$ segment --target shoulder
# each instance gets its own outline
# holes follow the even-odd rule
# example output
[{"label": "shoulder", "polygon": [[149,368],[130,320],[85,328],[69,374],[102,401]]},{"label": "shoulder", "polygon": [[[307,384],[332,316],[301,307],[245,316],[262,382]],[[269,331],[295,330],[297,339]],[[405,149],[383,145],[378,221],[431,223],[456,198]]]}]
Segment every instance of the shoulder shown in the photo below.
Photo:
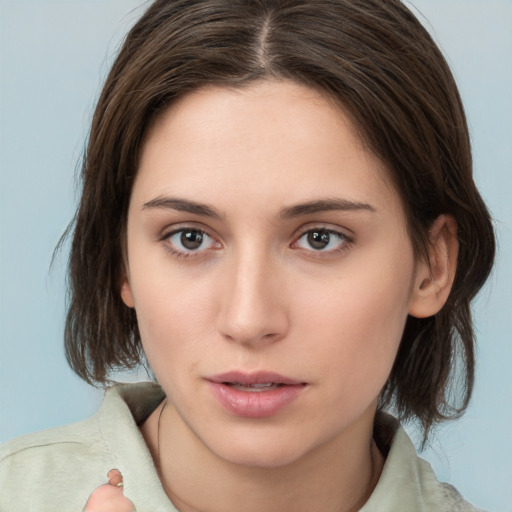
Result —
[{"label": "shoulder", "polygon": [[94,417],[78,423],[20,437],[0,446],[0,510],[8,512],[16,510],[33,510],[37,503],[37,510],[49,510],[60,502],[72,509],[80,510],[87,499],[89,490],[98,487],[102,483],[102,460],[109,455],[102,438],[97,418]]},{"label": "shoulder", "polygon": [[28,458],[34,460],[41,456],[51,456],[60,457],[70,453],[78,455],[82,452],[86,452],[88,456],[99,455],[109,451],[109,437],[127,425],[132,429],[149,415],[163,398],[163,393],[160,387],[151,383],[132,384],[118,385],[107,390],[102,406],[94,416],[80,422],[65,426],[25,435],[0,445],[0,464],[7,464]]},{"label": "shoulder", "polygon": [[415,447],[404,430],[395,419],[388,415],[381,415],[376,419],[375,430],[375,439],[380,449],[386,456],[386,461],[379,481],[371,497],[360,512],[410,512],[411,510],[425,512],[478,512],[480,511],[464,500],[455,488],[448,484],[439,482],[432,468],[429,463],[417,455]]},{"label": "shoulder", "polygon": [[445,483],[441,484],[441,492],[445,506],[445,510],[451,512],[484,512],[483,510],[475,507],[463,499],[459,492],[452,485]]},{"label": "shoulder", "polygon": [[124,481],[130,485],[134,481],[147,479],[150,473],[157,479],[153,473],[151,457],[137,427],[164,397],[161,388],[149,383],[116,386],[108,390],[99,411],[91,418],[74,424],[20,437],[0,446],[0,512],[22,512],[35,510],[42,512],[60,510],[82,510],[94,490],[107,482],[107,474],[113,469],[118,469],[126,477]]},{"label": "shoulder", "polygon": [[19,457],[24,457],[27,452],[31,454],[36,454],[41,451],[70,448],[70,447],[79,448],[80,446],[87,445],[91,438],[94,438],[97,431],[95,417],[70,425],[51,429],[22,436],[14,439],[4,444],[0,445],[0,465]]}]

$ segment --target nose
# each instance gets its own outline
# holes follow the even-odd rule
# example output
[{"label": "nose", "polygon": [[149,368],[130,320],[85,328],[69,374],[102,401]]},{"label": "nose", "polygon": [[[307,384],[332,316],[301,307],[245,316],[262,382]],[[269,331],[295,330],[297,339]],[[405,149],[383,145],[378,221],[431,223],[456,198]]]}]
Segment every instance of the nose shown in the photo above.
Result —
[{"label": "nose", "polygon": [[273,343],[285,337],[289,328],[289,317],[287,309],[286,290],[279,267],[267,254],[258,254],[250,250],[244,255],[240,255],[235,261],[231,261],[223,279],[221,305],[218,320],[218,328],[221,335],[229,341],[247,345],[259,345]]}]

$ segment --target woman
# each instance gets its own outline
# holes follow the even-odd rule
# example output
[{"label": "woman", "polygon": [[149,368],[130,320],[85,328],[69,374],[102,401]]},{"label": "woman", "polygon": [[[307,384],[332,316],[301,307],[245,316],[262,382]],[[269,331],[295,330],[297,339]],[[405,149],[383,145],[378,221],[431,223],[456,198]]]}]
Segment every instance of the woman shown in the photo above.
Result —
[{"label": "woman", "polygon": [[[81,424],[13,441],[2,452],[0,509],[10,510],[105,510],[109,499],[118,510],[347,510],[472,510],[452,487],[438,483],[427,464],[417,458],[404,432],[384,410],[391,407],[401,419],[418,419],[426,437],[436,423],[464,412],[471,393],[474,372],[473,339],[469,303],[488,276],[495,250],[490,217],[473,183],[467,126],[456,87],[443,57],[421,25],[401,3],[393,1],[196,1],[156,1],[130,32],[106,82],[95,113],[83,169],[83,194],[75,222],[70,265],[71,298],[66,327],[66,349],[73,370],[90,383],[107,384],[110,369],[135,366],[146,359],[159,384],[112,388],[97,416]],[[456,404],[449,399],[454,354],[462,353],[464,382]],[[21,492],[19,485],[36,490],[30,495]]]}]

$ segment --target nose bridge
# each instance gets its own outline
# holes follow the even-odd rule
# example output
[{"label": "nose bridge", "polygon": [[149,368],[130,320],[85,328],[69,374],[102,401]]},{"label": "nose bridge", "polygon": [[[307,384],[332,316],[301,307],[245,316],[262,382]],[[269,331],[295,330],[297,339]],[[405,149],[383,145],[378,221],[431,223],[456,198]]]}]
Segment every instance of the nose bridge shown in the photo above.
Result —
[{"label": "nose bridge", "polygon": [[277,262],[268,251],[254,248],[249,245],[234,252],[233,256],[227,264],[224,287],[224,294],[219,320],[219,329],[222,335],[232,341],[248,344],[264,341],[276,341],[286,334],[288,323],[286,308],[282,295],[281,278]]}]

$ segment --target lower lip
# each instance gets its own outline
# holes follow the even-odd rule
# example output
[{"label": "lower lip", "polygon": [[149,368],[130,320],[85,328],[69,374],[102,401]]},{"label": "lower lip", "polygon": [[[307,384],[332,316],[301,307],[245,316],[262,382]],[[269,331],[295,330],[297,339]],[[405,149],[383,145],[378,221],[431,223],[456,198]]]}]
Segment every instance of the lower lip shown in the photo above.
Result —
[{"label": "lower lip", "polygon": [[225,384],[211,381],[208,381],[214,395],[221,405],[229,412],[237,416],[251,418],[263,418],[273,416],[283,409],[299,396],[306,386],[302,384],[296,385],[283,385],[268,391],[242,391]]}]

